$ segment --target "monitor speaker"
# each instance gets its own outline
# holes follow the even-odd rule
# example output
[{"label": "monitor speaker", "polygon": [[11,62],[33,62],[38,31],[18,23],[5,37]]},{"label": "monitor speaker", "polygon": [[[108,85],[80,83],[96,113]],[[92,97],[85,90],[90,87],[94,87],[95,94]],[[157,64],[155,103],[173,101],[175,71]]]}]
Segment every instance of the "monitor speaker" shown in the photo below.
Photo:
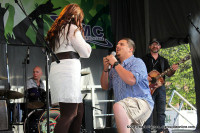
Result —
[{"label": "monitor speaker", "polygon": [[6,100],[0,100],[0,116],[1,120],[0,125],[0,130],[8,130],[8,118],[7,105]]}]

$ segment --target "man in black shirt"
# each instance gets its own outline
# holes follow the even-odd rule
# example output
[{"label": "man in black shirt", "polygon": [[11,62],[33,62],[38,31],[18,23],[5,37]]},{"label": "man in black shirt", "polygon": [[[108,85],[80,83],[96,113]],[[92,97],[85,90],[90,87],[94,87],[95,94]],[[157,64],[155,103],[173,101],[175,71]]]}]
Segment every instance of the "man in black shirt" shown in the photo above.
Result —
[{"label": "man in black shirt", "polygon": [[[178,65],[174,64],[170,67],[167,59],[166,59],[158,54],[159,50],[160,50],[161,46],[160,42],[155,38],[154,38],[150,41],[149,45],[150,53],[146,55],[146,56],[142,58],[147,68],[147,72],[149,73],[148,78],[151,91],[153,93],[152,96],[153,99],[155,104],[154,105],[154,111],[156,111],[157,121],[155,126],[157,126],[157,133],[163,133],[163,131],[165,124],[165,115],[166,97],[166,92],[164,84],[163,85],[165,77],[158,79],[159,80],[154,79],[155,75],[158,75],[168,69],[167,73],[165,74],[169,77],[173,75],[178,68]],[[150,117],[145,123],[145,128],[143,129],[144,133],[151,133],[151,129],[149,129],[153,127],[151,124],[152,116],[153,112]]]}]

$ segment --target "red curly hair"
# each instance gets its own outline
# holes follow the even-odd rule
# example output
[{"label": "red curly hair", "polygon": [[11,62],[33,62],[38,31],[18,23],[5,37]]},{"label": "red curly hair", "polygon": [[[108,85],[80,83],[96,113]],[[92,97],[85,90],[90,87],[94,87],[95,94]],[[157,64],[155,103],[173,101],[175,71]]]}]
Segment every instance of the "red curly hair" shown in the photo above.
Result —
[{"label": "red curly hair", "polygon": [[[71,24],[73,24],[77,26],[78,28],[75,30],[74,35],[78,29],[79,30],[81,31],[83,36],[84,36],[84,30],[83,32],[82,22],[84,18],[84,14],[82,9],[80,8],[78,4],[70,4],[66,6],[65,6],[63,10],[61,12],[56,20],[55,20],[47,34],[46,40],[47,40],[51,48],[55,51],[55,42],[58,41],[59,41],[59,36],[61,32],[65,29],[66,25],[69,24],[68,30],[66,35],[66,39],[68,39],[68,36]],[[60,45],[60,42],[59,43]]]}]

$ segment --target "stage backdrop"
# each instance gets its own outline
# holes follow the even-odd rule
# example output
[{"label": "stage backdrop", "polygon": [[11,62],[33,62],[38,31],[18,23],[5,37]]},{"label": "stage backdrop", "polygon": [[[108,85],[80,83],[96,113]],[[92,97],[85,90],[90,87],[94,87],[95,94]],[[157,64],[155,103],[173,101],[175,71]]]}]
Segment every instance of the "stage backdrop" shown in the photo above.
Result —
[{"label": "stage backdrop", "polygon": [[[46,34],[50,27],[61,11],[66,5],[72,3],[76,3],[80,5],[84,12],[85,16],[84,20],[85,36],[88,43],[89,41],[94,49],[99,48],[112,48],[113,44],[111,42],[111,29],[109,11],[107,0],[60,0],[52,1],[54,0],[33,0],[35,1],[27,0],[0,0],[0,12],[1,12],[0,16],[1,43],[6,42],[9,44],[35,45],[41,45],[45,43],[42,40]],[[31,23],[34,24],[37,31],[32,27]],[[26,12],[27,16],[24,13],[21,8]],[[40,33],[43,36],[40,39]]]}]

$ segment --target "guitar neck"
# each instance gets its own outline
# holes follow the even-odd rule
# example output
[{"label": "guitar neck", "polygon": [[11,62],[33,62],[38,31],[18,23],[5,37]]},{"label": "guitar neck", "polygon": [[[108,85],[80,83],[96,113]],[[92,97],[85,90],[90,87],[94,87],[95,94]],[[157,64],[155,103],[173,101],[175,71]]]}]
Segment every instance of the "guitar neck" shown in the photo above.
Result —
[{"label": "guitar neck", "polygon": [[[171,67],[166,70],[155,78],[159,79],[161,77],[165,76],[170,71],[173,69]],[[157,77],[158,77],[158,78]]]},{"label": "guitar neck", "polygon": [[[169,71],[173,70],[171,66],[170,68],[169,68],[162,73],[156,77],[156,80],[160,78],[161,77],[162,77],[168,73]],[[176,63],[176,65],[178,65],[185,62],[186,61],[190,59],[190,55],[188,55],[183,58],[183,59]]]}]

